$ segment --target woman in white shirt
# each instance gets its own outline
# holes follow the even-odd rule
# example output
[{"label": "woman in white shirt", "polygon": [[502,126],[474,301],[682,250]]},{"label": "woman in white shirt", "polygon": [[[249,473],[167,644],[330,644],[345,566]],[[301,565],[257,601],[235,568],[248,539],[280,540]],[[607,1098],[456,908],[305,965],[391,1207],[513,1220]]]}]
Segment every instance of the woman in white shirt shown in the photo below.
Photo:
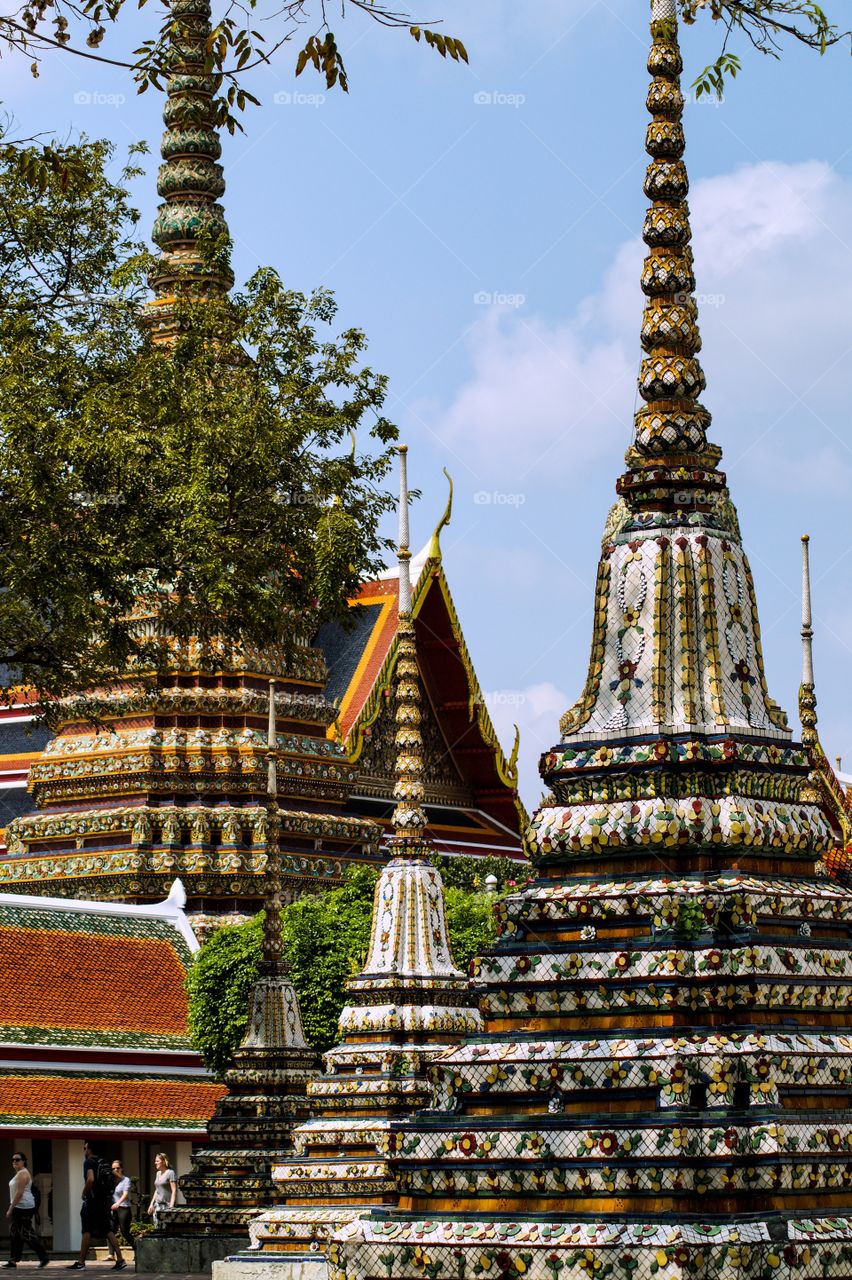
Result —
[{"label": "woman in white shirt", "polygon": [[160,1222],[160,1215],[163,1209],[175,1207],[177,1195],[177,1184],[175,1172],[170,1166],[166,1153],[158,1153],[155,1158],[155,1166],[156,1170],[154,1194],[149,1205],[148,1214],[153,1217],[155,1225],[159,1228]]},{"label": "woman in white shirt", "polygon": [[14,1269],[21,1260],[25,1242],[29,1245],[39,1258],[39,1269],[48,1265],[48,1255],[34,1228],[33,1222],[36,1206],[32,1188],[32,1178],[27,1166],[27,1158],[22,1152],[15,1152],[12,1159],[14,1173],[9,1185],[11,1203],[5,1215],[10,1222],[10,1259],[2,1266]]},{"label": "woman in white shirt", "polygon": [[132,1210],[130,1202],[131,1188],[131,1179],[125,1175],[120,1161],[114,1160],[112,1164],[112,1171],[115,1182],[112,1203],[112,1222],[114,1234],[122,1236],[122,1240],[132,1247],[131,1227],[132,1215]]}]

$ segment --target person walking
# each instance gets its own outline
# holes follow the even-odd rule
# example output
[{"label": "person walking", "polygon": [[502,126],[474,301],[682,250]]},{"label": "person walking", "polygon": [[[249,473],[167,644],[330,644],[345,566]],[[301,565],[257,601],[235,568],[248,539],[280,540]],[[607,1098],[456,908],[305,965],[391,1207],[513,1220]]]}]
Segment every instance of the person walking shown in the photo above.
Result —
[{"label": "person walking", "polygon": [[177,1184],[175,1172],[170,1166],[169,1159],[165,1153],[160,1153],[155,1156],[155,1189],[148,1210],[148,1215],[153,1217],[155,1226],[160,1227],[160,1215],[163,1209],[175,1207],[177,1195]]},{"label": "person walking", "polygon": [[49,1256],[34,1227],[36,1203],[32,1187],[32,1178],[27,1165],[27,1158],[22,1152],[15,1152],[12,1158],[13,1176],[9,1183],[10,1195],[10,1205],[6,1215],[10,1222],[10,1258],[3,1266],[8,1269],[15,1268],[22,1258],[24,1245],[28,1244],[39,1258],[38,1269],[48,1266]]},{"label": "person walking", "polygon": [[132,1213],[130,1201],[131,1189],[131,1179],[125,1175],[120,1161],[116,1160],[112,1164],[112,1173],[115,1180],[112,1204],[112,1222],[113,1232],[116,1237],[120,1237],[132,1247],[132,1242],[130,1229],[132,1217]]},{"label": "person walking", "polygon": [[112,1225],[112,1196],[114,1184],[110,1168],[95,1151],[88,1139],[84,1144],[84,1161],[83,1165],[84,1183],[80,1215],[82,1230],[80,1252],[77,1260],[66,1269],[84,1270],[92,1237],[106,1239],[116,1259],[112,1270],[123,1270],[127,1265],[115,1236]]}]

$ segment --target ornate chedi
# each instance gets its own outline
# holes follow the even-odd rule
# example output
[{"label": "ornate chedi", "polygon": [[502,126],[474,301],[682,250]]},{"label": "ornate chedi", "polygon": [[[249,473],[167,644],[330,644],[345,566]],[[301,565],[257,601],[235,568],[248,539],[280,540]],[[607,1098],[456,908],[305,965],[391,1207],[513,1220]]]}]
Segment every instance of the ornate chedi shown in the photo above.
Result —
[{"label": "ornate chedi", "polygon": [[331,1271],[336,1280],[472,1280],[477,1277],[547,1280],[715,1280],[846,1277],[852,1268],[852,894],[825,876],[819,861],[836,836],[811,760],[766,692],[753,583],[715,446],[707,441],[688,214],[675,0],[654,0],[650,63],[646,241],[641,409],[602,547],[590,668],[583,697],[563,718],[561,743],[542,757],[541,773],[552,794],[534,816],[526,839],[538,879],[501,904],[501,941],[476,964],[486,1033],[433,1063],[433,1109],[392,1125],[386,1141],[401,1192],[398,1211],[350,1222],[331,1243]]},{"label": "ornate chedi", "polygon": [[273,1170],[279,1207],[250,1224],[256,1247],[292,1262],[305,1253],[315,1253],[336,1227],[369,1211],[371,1206],[396,1205],[400,1191],[388,1158],[388,1133],[392,1122],[428,1104],[430,1092],[426,1076],[427,1065],[448,1047],[482,1031],[482,1022],[468,979],[455,967],[448,939],[441,876],[429,860],[434,848],[425,833],[421,700],[409,581],[408,506],[405,447],[400,447],[401,473],[399,575],[399,656],[396,669],[396,744],[394,833],[389,842],[390,859],[377,884],[369,952],[364,970],[348,983],[348,1002],[340,1018],[341,1043],[325,1054],[325,1072],[307,1086],[314,1117],[293,1132],[296,1155]]},{"label": "ornate chedi", "polygon": [[[137,625],[169,648],[170,670],[144,688],[125,680],[63,705],[64,721],[30,771],[28,786],[41,813],[15,819],[7,828],[8,857],[0,866],[2,884],[17,891],[65,895],[140,900],[162,898],[164,882],[180,876],[187,890],[189,918],[202,933],[227,913],[244,915],[260,905],[267,857],[267,815],[263,804],[267,683],[278,680],[277,706],[283,876],[287,898],[339,876],[348,861],[378,861],[379,830],[372,822],[343,813],[354,771],[341,745],[326,736],[337,712],[322,693],[328,674],[322,653],[299,635],[289,652],[185,643],[161,634],[155,610],[140,604]],[[161,251],[150,279],[156,295],[144,318],[155,342],[168,343],[175,335],[174,301],[181,291],[200,297],[225,293],[233,281],[229,270],[205,251],[228,232],[218,198],[224,190],[212,79],[204,75],[206,41],[211,29],[209,0],[172,0],[174,74],[169,78],[158,192],[164,197],[152,234]]]},{"label": "ornate chedi", "polygon": [[208,1124],[209,1144],[194,1153],[192,1171],[179,1179],[186,1204],[162,1213],[165,1234],[143,1242],[142,1269],[164,1272],[200,1271],[241,1245],[247,1236],[247,1222],[255,1211],[273,1200],[272,1166],[292,1152],[292,1129],[309,1111],[305,1088],[318,1067],[317,1058],[305,1040],[297,998],[282,951],[280,911],[282,888],[276,770],[277,743],[274,684],[270,685],[269,701],[267,819],[268,855],[265,872],[263,951],[260,975],[252,991],[247,1030],[226,1077],[228,1092],[217,1104],[215,1114]]}]

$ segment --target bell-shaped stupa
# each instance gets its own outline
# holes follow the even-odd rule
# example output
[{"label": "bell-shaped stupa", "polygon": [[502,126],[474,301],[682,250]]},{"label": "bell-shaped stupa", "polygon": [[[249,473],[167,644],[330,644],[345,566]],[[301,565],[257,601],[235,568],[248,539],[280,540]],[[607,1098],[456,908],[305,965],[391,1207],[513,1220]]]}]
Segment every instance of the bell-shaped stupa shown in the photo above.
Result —
[{"label": "bell-shaped stupa", "polygon": [[[345,812],[355,771],[342,745],[327,735],[337,713],[323,691],[329,673],[322,652],[309,642],[314,620],[293,618],[291,645],[264,648],[166,635],[153,598],[137,602],[136,622],[141,633],[158,640],[168,660],[143,684],[129,678],[62,702],[59,729],[31,768],[28,785],[39,811],[9,823],[2,883],[18,892],[140,901],[161,899],[177,874],[186,887],[188,916],[201,937],[222,922],[248,918],[262,903],[267,855],[267,813],[264,805],[267,689],[270,678],[277,682],[278,763],[283,891],[288,900],[338,879],[350,863],[381,862],[378,825]],[[234,281],[226,261],[227,225],[219,198],[224,193],[214,80],[204,72],[212,21],[209,0],[170,0],[172,71],[168,79],[158,191],[163,198],[152,235],[160,251],[150,278],[154,294],[143,318],[154,342],[168,348],[177,335],[179,299],[222,299]]]},{"label": "bell-shaped stupa", "polygon": [[502,939],[476,966],[486,1033],[436,1062],[434,1107],[389,1134],[401,1196],[397,1212],[351,1222],[330,1248],[333,1280],[517,1280],[705,1280],[847,1276],[852,1256],[852,894],[826,876],[820,859],[835,841],[834,818],[806,747],[793,740],[785,718],[766,690],[754,586],[716,446],[708,442],[688,213],[676,0],[653,0],[644,242],[641,409],[601,548],[590,669],[581,699],[561,720],[561,742],[541,758],[541,774],[551,793],[533,818],[526,840],[538,879],[501,903]]},{"label": "bell-shaped stupa", "polygon": [[424,811],[423,756],[420,679],[411,610],[406,449],[400,446],[399,641],[396,669],[396,768],[394,833],[388,842],[390,858],[376,886],[370,944],[365,968],[347,984],[348,1000],[340,1019],[341,1043],[325,1054],[325,1072],[307,1086],[313,1117],[293,1132],[296,1155],[273,1170],[279,1206],[250,1224],[256,1247],[304,1267],[305,1255],[324,1266],[320,1252],[333,1230],[378,1206],[394,1206],[400,1193],[390,1160],[392,1123],[429,1104],[428,1066],[440,1053],[483,1029],[469,979],[455,966],[449,943],[441,877],[431,859],[433,851]]}]

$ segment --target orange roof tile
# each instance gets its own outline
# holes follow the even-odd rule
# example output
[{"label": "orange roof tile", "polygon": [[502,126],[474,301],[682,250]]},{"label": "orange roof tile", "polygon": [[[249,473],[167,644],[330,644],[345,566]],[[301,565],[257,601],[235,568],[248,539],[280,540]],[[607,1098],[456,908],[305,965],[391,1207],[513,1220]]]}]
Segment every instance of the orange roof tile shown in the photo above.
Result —
[{"label": "orange roof tile", "polygon": [[398,587],[395,581],[384,580],[365,584],[351,605],[379,605],[380,609],[340,705],[339,723],[341,736],[345,741],[366,703],[396,638],[398,619]]},{"label": "orange roof tile", "polygon": [[[118,936],[67,933],[59,930],[0,927],[0,982],[3,992],[3,1021],[22,1026],[30,1025],[99,1028],[165,1034],[186,1034],[187,1008],[183,984],[185,971],[173,946],[167,940],[130,938]],[[20,967],[24,957],[29,981],[20,983]],[[75,974],[84,976],[84,986],[72,980]],[[50,981],[56,975],[63,975],[66,981]]]},{"label": "orange roof tile", "polygon": [[185,977],[192,955],[184,937],[166,920],[129,914],[95,912],[73,902],[47,910],[36,898],[20,903],[0,902],[0,1040],[16,1042],[189,1049]]},{"label": "orange roof tile", "polygon": [[99,1076],[38,1072],[17,1072],[0,1076],[0,1125],[34,1124],[59,1126],[92,1124],[134,1129],[153,1127],[169,1129],[186,1128],[203,1131],[225,1089],[221,1084],[206,1080],[155,1079],[131,1075]]}]

